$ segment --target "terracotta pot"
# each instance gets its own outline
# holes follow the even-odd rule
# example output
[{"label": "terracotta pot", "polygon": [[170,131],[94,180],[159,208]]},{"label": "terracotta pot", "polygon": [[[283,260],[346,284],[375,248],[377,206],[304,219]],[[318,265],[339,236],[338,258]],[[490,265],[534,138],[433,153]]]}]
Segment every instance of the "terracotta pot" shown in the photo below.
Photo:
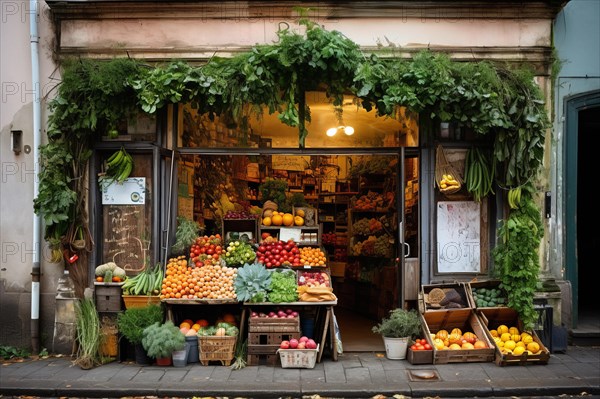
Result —
[{"label": "terracotta pot", "polygon": [[172,357],[170,356],[168,357],[160,358],[156,358],[156,365],[159,366],[171,366],[172,362]]}]

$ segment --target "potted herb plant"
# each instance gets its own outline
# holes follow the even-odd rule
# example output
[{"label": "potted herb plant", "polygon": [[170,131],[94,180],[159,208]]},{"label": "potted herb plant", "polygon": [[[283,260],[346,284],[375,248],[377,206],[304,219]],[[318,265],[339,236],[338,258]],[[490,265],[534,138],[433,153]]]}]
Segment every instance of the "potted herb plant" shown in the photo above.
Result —
[{"label": "potted herb plant", "polygon": [[416,310],[406,310],[401,308],[391,309],[388,317],[382,319],[380,323],[372,328],[372,331],[382,335],[386,350],[386,357],[389,359],[405,359],[409,341],[421,333],[421,321]]},{"label": "potted herb plant", "polygon": [[147,355],[142,345],[143,331],[145,328],[155,323],[159,323],[163,321],[163,310],[161,306],[157,305],[149,305],[144,307],[139,307],[127,309],[118,315],[117,324],[120,332],[129,342],[135,346],[136,359],[136,363],[141,364],[150,364],[150,360]]},{"label": "potted herb plant", "polygon": [[143,330],[142,344],[148,355],[156,359],[157,365],[164,366],[171,365],[173,352],[185,349],[185,337],[178,327],[175,326],[171,320],[164,323],[155,323]]}]

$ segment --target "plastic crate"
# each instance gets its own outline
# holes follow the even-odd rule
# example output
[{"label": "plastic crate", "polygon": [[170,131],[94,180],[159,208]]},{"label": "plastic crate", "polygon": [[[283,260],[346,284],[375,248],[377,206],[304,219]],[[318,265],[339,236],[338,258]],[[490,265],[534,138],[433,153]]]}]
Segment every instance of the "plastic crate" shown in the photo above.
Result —
[{"label": "plastic crate", "polygon": [[316,349],[278,349],[277,352],[279,354],[282,368],[314,368],[316,362],[317,356],[319,349],[319,344]]}]

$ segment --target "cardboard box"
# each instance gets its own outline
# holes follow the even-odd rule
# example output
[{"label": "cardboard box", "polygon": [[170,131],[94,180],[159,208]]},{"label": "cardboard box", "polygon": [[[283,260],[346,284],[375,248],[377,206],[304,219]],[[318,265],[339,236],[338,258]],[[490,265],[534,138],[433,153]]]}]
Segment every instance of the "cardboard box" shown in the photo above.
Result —
[{"label": "cardboard box", "polygon": [[535,330],[527,331],[540,348],[539,352],[535,354],[529,354],[526,352],[521,355],[514,355],[510,353],[503,353],[500,348],[496,343],[490,331],[496,329],[501,325],[505,325],[510,328],[514,326],[518,328],[520,332],[524,332],[522,323],[518,316],[518,314],[514,309],[506,307],[507,308],[483,308],[477,310],[477,315],[480,320],[486,334],[493,345],[495,350],[495,361],[498,366],[517,365],[540,364],[547,364],[550,358],[550,352],[544,345],[538,336]]},{"label": "cardboard box", "polygon": [[[490,340],[489,335],[486,333],[481,321],[472,309],[449,309],[422,313],[421,316],[425,335],[433,350],[433,364],[439,364],[465,362],[484,362],[493,361],[495,356],[495,347]],[[486,343],[487,348],[477,349],[467,349],[453,350],[447,349],[439,350],[435,348],[431,334],[435,334],[442,329],[450,333],[453,328],[459,328],[464,333],[469,331],[475,334],[478,339]]]}]

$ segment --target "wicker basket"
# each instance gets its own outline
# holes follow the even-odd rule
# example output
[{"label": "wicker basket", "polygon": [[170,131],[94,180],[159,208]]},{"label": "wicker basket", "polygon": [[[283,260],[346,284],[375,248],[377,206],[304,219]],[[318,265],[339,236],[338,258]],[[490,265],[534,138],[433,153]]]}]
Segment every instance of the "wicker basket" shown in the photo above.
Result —
[{"label": "wicker basket", "polygon": [[[435,181],[441,193],[446,194],[452,194],[458,192],[461,188],[463,183],[462,179],[459,174],[454,168],[448,161],[446,155],[442,146],[438,145],[436,148],[435,180]],[[458,182],[458,185],[454,185],[446,186],[442,184],[442,180],[444,180],[444,176],[448,175],[452,176],[452,178]]]},{"label": "wicker basket", "polygon": [[209,361],[220,361],[225,366],[229,366],[234,358],[235,351],[235,347],[237,340],[237,335],[235,336],[199,336],[198,341],[199,359],[202,365],[209,365]]}]

